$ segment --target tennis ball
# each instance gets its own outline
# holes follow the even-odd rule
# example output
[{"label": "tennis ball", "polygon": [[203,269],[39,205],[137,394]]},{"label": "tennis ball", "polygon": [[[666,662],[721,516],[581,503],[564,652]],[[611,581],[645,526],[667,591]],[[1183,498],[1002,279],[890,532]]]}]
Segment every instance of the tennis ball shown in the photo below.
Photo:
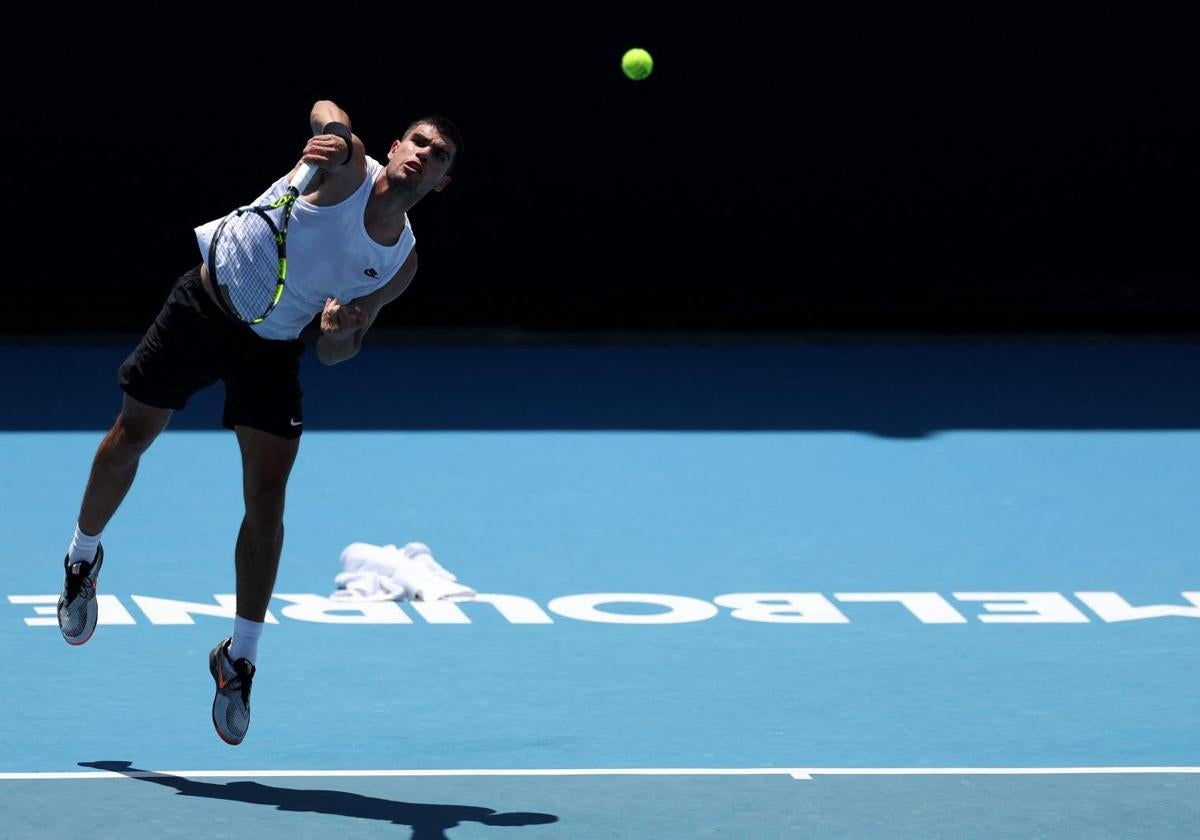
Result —
[{"label": "tennis ball", "polygon": [[640,80],[649,76],[653,68],[653,61],[651,56],[644,48],[633,48],[625,52],[621,61],[622,70],[629,79]]}]

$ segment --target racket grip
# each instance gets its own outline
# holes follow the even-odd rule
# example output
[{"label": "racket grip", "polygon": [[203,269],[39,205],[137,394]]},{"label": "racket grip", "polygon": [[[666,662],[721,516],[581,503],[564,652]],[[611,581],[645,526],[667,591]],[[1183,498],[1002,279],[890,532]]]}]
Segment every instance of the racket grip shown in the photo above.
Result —
[{"label": "racket grip", "polygon": [[301,162],[301,163],[295,174],[290,181],[289,185],[296,190],[297,194],[303,194],[320,168],[308,162]]}]

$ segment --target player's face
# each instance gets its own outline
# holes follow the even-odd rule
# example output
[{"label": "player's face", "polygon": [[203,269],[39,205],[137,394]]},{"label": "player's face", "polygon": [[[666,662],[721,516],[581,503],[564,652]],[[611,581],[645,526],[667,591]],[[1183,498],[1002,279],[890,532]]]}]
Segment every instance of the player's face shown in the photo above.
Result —
[{"label": "player's face", "polygon": [[389,152],[389,176],[420,195],[432,191],[441,191],[451,180],[447,174],[455,151],[453,144],[432,125],[421,123],[408,132],[403,139],[395,141]]}]

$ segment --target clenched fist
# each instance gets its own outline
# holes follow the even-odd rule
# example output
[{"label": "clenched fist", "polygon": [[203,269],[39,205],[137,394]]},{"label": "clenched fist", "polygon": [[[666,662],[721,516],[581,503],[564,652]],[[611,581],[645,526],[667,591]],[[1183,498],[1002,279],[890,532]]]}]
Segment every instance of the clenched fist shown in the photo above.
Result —
[{"label": "clenched fist", "polygon": [[323,334],[338,333],[355,330],[364,326],[366,322],[365,312],[359,307],[353,304],[342,304],[334,298],[327,298],[320,320],[320,328]]}]

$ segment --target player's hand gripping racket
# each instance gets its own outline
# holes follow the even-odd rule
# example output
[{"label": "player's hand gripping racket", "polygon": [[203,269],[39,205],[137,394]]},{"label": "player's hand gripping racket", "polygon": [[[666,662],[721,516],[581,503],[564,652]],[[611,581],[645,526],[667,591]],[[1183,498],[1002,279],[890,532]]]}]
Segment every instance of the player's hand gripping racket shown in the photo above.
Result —
[{"label": "player's hand gripping racket", "polygon": [[318,170],[317,166],[303,161],[289,183],[283,196],[268,204],[238,208],[222,220],[211,241],[207,266],[221,305],[230,316],[248,324],[257,324],[267,318],[279,302],[284,290],[287,270],[286,245],[287,229],[294,202],[307,188]]}]

